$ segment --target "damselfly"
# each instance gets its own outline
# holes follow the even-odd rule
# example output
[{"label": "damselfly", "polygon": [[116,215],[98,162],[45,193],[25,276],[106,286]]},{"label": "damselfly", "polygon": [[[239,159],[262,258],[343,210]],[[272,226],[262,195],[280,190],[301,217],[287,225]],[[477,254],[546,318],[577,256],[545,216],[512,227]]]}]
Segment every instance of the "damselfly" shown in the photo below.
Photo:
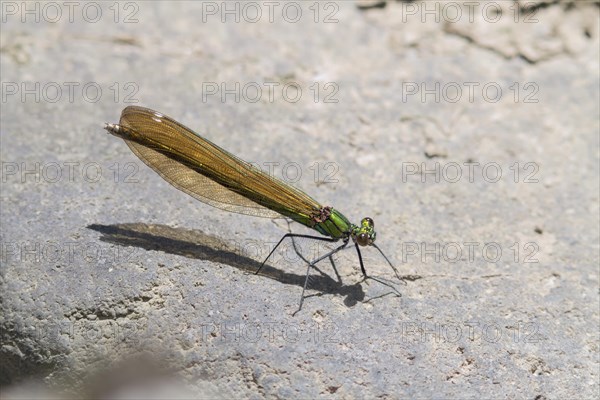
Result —
[{"label": "damselfly", "polygon": [[372,279],[391,288],[399,295],[394,286],[380,279],[367,275],[359,247],[371,246],[377,249],[385,259],[398,279],[403,281],[395,267],[375,243],[376,237],[373,220],[368,217],[362,219],[360,225],[352,224],[342,213],[330,206],[324,206],[300,190],[264,172],[260,169],[226,151],[169,117],[150,109],[136,106],[128,106],[122,112],[119,124],[106,124],[105,129],[110,133],[124,140],[130,148],[140,159],[174,187],[209,205],[228,211],[269,218],[286,217],[317,231],[325,237],[291,233],[285,234],[256,271],[257,274],[285,238],[307,238],[335,243],[341,240],[341,244],[325,254],[309,261],[298,311],[302,308],[311,268],[320,261],[332,256],[352,243],[356,250],[364,279]]}]

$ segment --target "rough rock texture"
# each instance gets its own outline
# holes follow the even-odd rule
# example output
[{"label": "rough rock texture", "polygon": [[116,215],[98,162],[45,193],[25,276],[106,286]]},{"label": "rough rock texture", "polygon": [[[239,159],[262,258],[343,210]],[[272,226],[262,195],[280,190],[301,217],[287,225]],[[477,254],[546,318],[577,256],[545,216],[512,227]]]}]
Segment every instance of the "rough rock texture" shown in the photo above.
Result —
[{"label": "rough rock texture", "polygon": [[[0,56],[2,88],[1,133],[1,376],[3,397],[44,395],[239,398],[593,398],[599,393],[599,4],[553,1],[476,3],[334,2],[278,3],[272,11],[266,3],[227,3],[233,14],[224,13],[222,2],[106,2],[73,8],[29,2],[29,15],[21,2],[2,2]],[[121,109],[134,101],[168,114],[246,160],[259,162],[358,223],[365,215],[375,219],[379,244],[407,279],[399,298],[378,282],[363,282],[353,249],[335,256],[340,284],[329,261],[318,264],[302,311],[295,315],[307,267],[290,252],[276,254],[260,275],[251,274],[285,231],[310,233],[300,225],[222,212],[175,190],[136,158],[122,141],[104,133],[103,122],[117,122]],[[375,249],[362,250],[368,272],[389,280],[395,277]],[[311,257],[324,250],[302,240],[303,252]]]}]

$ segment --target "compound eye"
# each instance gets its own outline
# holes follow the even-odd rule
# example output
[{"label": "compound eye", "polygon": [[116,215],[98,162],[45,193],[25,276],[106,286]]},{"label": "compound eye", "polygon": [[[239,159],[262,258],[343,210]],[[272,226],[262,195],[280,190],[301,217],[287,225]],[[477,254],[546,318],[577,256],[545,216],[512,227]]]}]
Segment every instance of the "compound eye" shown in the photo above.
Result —
[{"label": "compound eye", "polygon": [[357,235],[356,240],[359,245],[364,246],[368,245],[370,240],[369,237],[369,235],[365,233],[359,233],[361,234]]},{"label": "compound eye", "polygon": [[374,227],[374,220],[369,217],[365,217],[361,222],[362,225],[367,225],[371,227]]}]

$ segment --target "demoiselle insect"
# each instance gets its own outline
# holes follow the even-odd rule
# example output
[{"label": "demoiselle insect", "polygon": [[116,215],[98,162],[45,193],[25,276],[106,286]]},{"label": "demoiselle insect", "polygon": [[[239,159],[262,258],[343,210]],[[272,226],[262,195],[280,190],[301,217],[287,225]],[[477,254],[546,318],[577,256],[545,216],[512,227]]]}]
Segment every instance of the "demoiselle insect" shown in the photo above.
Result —
[{"label": "demoiselle insect", "polygon": [[364,279],[372,279],[391,288],[399,295],[395,287],[378,278],[367,275],[359,247],[373,246],[381,253],[399,280],[403,281],[395,267],[375,243],[376,237],[373,220],[368,217],[362,219],[360,225],[353,224],[339,211],[330,206],[324,206],[300,190],[272,176],[214,144],[173,119],[153,110],[137,106],[128,106],[123,110],[118,124],[106,124],[105,129],[111,134],[124,140],[134,154],[174,187],[209,205],[228,211],[249,215],[272,218],[286,217],[315,230],[323,236],[289,233],[285,234],[254,273],[258,274],[266,262],[286,238],[306,238],[329,242],[342,242],[339,246],[309,262],[298,311],[302,309],[311,268],[320,261],[333,255],[352,243],[356,249]]}]

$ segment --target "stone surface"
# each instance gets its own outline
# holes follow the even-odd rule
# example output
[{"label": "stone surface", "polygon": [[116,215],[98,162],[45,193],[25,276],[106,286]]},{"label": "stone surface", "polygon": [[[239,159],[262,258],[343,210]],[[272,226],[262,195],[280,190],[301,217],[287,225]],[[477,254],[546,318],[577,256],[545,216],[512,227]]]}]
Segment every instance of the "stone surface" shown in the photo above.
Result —
[{"label": "stone surface", "polygon": [[[1,308],[3,397],[67,395],[100,397],[313,398],[593,398],[599,393],[599,206],[599,7],[593,2],[495,2],[491,4],[363,2],[277,3],[271,23],[268,4],[227,3],[234,14],[224,14],[221,2],[163,2],[94,3],[74,6],[71,23],[68,6],[28,2],[32,14],[24,13],[22,2],[3,2],[0,49],[2,83]],[[356,223],[367,214],[375,220],[379,244],[407,279],[398,298],[377,282],[363,282],[353,249],[334,257],[342,284],[327,261],[318,265],[303,310],[294,317],[307,267],[290,253],[278,253],[259,276],[251,274],[287,229],[310,234],[304,226],[228,213],[209,207],[172,188],[131,153],[124,142],[103,132],[103,122],[117,122],[121,109],[133,101],[168,114],[237,155],[289,179],[324,204],[333,205]],[[374,249],[362,250],[368,272],[393,281],[393,273]],[[318,249],[302,240],[302,249],[312,257]],[[293,22],[297,4],[301,4],[301,18]],[[295,84],[303,91],[295,101]]]}]

